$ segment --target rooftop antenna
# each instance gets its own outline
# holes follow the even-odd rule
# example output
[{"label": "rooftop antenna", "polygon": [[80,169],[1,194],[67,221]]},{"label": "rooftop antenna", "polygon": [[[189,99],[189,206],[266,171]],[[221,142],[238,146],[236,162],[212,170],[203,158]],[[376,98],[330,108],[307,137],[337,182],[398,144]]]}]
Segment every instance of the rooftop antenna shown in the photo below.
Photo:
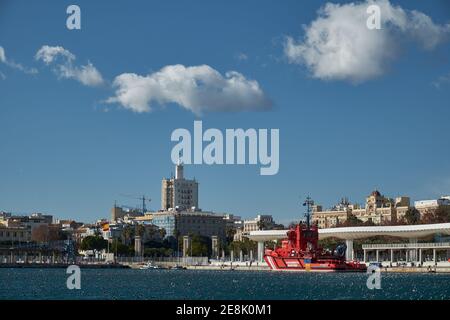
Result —
[{"label": "rooftop antenna", "polygon": [[310,196],[308,195],[306,198],[306,199],[302,205],[307,207],[307,210],[305,214],[307,226],[308,230],[310,227],[310,221],[312,209],[312,207],[314,204],[314,202]]},{"label": "rooftop antenna", "polygon": [[180,149],[178,156],[177,165],[182,165],[183,164],[181,160],[182,154],[181,150]]}]

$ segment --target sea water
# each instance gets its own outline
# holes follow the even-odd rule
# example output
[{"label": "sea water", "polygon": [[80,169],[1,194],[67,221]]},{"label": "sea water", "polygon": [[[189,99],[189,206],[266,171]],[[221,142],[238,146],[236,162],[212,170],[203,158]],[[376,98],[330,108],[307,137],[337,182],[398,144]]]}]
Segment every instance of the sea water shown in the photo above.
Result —
[{"label": "sea water", "polygon": [[369,290],[366,284],[368,275],[364,273],[290,273],[263,271],[209,271],[187,270],[143,270],[121,269],[81,269],[81,290],[69,290],[66,284],[68,276],[65,269],[0,269],[0,299],[123,299],[269,299],[290,299],[309,300],[332,299],[407,299],[430,299],[445,300],[450,299],[450,274],[381,273],[381,289]]}]

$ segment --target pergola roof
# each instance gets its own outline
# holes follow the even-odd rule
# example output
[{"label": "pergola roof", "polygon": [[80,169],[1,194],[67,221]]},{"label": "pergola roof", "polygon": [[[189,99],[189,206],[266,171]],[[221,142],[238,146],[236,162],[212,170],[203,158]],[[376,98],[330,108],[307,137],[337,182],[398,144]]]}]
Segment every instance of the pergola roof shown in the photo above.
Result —
[{"label": "pergola roof", "polygon": [[[408,225],[394,226],[374,226],[352,227],[345,227],[333,228],[319,229],[319,238],[323,239],[332,237],[349,240],[361,239],[376,236],[391,236],[412,239],[421,238],[435,234],[441,234],[450,235],[450,223],[442,223],[440,224]],[[266,241],[284,239],[288,230],[265,230],[261,231],[252,231],[246,235],[250,240],[259,241]]]}]

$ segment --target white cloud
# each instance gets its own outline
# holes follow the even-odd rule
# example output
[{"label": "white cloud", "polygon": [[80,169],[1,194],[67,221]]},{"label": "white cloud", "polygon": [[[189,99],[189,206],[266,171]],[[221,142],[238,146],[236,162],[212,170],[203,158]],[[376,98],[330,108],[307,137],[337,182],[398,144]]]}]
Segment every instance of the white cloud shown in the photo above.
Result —
[{"label": "white cloud", "polygon": [[1,45],[0,48],[0,62],[5,63],[6,61],[6,56],[4,48]]},{"label": "white cloud", "polygon": [[70,65],[60,65],[59,68],[60,73],[58,74],[63,78],[72,78],[77,80],[83,84],[87,86],[94,86],[101,85],[104,81],[99,71],[88,61],[88,64],[80,67],[73,67]]},{"label": "white cloud", "polygon": [[[29,68],[25,67],[21,64],[14,61],[10,59],[7,59],[5,50],[1,45],[0,48],[0,62],[3,63],[9,67],[23,72],[27,74],[35,74],[39,72],[34,68]],[[7,77],[3,74],[2,78],[4,79]]]},{"label": "white cloud", "polygon": [[182,65],[169,65],[156,72],[143,77],[133,73],[124,73],[115,78],[113,85],[116,89],[115,96],[108,99],[108,103],[120,103],[123,107],[136,112],[146,112],[151,111],[153,103],[165,104],[170,103],[175,103],[186,109],[198,114],[207,111],[223,111],[262,110],[269,109],[272,103],[262,90],[256,81],[247,79],[240,73],[233,71],[227,72],[223,77],[219,72],[207,65],[186,67]]},{"label": "white cloud", "polygon": [[444,85],[448,85],[450,82],[450,73],[441,76],[436,79],[436,80],[431,83],[435,88],[439,89]]},{"label": "white cloud", "polygon": [[53,46],[43,45],[38,51],[35,56],[36,61],[37,60],[41,60],[46,64],[48,65],[54,61],[58,56],[62,56],[63,57],[68,61],[72,61],[76,59],[75,55],[74,55],[69,51],[60,46]]},{"label": "white cloud", "polygon": [[244,61],[248,60],[248,55],[242,52],[240,53],[239,53],[235,55],[236,59],[240,61]]},{"label": "white cloud", "polygon": [[[318,11],[318,16],[310,25],[306,26],[304,38],[297,41],[291,37],[287,37],[284,50],[289,62],[306,66],[315,78],[326,80],[347,80],[357,83],[372,79],[385,73],[389,62],[396,58],[404,40],[414,41],[429,51],[447,39],[450,33],[450,25],[443,26],[435,24],[427,15],[417,11],[407,11],[398,6],[391,5],[388,0],[369,0],[365,2],[351,3],[341,5],[328,3]],[[381,30],[371,30],[367,28],[366,22],[369,15],[366,11],[368,6],[373,4],[379,5],[381,13]]]},{"label": "white cloud", "polygon": [[60,46],[53,46],[43,45],[38,51],[35,56],[35,59],[42,61],[47,65],[55,64],[54,70],[58,77],[68,79],[74,79],[87,86],[98,86],[103,84],[104,82],[102,75],[89,61],[87,65],[76,66],[74,64],[76,60],[76,56],[69,51]]}]

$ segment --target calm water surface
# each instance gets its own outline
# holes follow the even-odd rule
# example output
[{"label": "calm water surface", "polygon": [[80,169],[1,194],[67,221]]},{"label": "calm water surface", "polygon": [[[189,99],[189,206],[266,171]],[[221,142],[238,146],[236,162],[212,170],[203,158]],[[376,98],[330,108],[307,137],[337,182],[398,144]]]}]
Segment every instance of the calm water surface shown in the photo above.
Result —
[{"label": "calm water surface", "polygon": [[175,270],[85,269],[81,269],[81,290],[68,290],[66,286],[67,276],[64,269],[0,269],[0,299],[197,299],[364,299],[450,299],[450,274],[382,274],[381,290],[369,290],[366,285],[367,274],[319,273],[286,273],[264,272]]}]

